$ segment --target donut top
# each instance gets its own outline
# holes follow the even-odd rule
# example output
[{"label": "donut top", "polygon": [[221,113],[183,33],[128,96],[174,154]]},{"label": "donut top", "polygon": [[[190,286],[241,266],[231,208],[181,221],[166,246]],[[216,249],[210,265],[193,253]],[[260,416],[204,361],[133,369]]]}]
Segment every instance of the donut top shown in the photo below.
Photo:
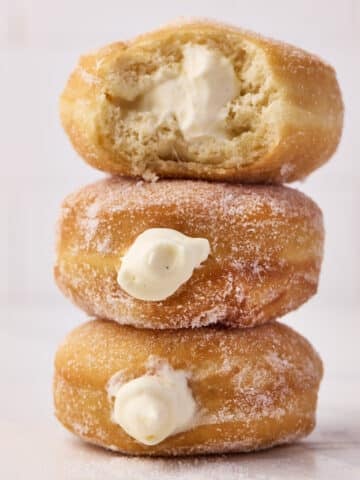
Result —
[{"label": "donut top", "polygon": [[[85,209],[77,209],[76,220],[82,242],[72,246],[79,251],[94,250],[101,254],[112,253],[110,237],[101,243],[97,241],[99,232],[109,230],[114,215],[125,211],[131,218],[131,212],[143,214],[146,218],[148,212],[155,208],[161,209],[164,213],[176,213],[182,225],[184,218],[189,230],[195,230],[200,217],[204,217],[204,223],[217,244],[228,243],[225,237],[226,231],[240,216],[244,225],[253,226],[253,216],[259,216],[258,221],[275,236],[279,227],[277,217],[296,218],[306,218],[311,228],[321,233],[323,229],[322,213],[315,203],[308,197],[297,190],[282,186],[225,184],[220,182],[214,183],[203,181],[162,180],[155,182],[138,181],[126,178],[113,177],[91,184],[68,196],[62,206],[59,222],[71,215],[73,205],[83,204]],[[242,248],[238,242],[232,242],[231,249],[235,250]],[[266,209],[270,215],[263,219],[259,217]],[[255,251],[257,246],[249,243],[248,248]],[[118,236],[125,235],[120,230]],[[273,248],[278,248],[274,243]]]}]

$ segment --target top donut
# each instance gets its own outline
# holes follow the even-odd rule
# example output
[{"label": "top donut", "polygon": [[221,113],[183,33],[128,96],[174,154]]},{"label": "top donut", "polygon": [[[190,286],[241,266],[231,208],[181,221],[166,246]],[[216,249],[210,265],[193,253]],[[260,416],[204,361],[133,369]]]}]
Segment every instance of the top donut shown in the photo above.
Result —
[{"label": "top donut", "polygon": [[61,98],[60,107],[63,126],[78,153],[91,165],[101,170],[114,174],[139,177],[149,180],[165,177],[201,179],[249,183],[281,183],[301,179],[326,162],[334,152],[340,139],[343,121],[343,106],[340,89],[333,68],[317,57],[293,46],[264,38],[250,32],[212,22],[194,21],[173,24],[139,37],[128,43],[117,42],[82,57],[69,79]]}]

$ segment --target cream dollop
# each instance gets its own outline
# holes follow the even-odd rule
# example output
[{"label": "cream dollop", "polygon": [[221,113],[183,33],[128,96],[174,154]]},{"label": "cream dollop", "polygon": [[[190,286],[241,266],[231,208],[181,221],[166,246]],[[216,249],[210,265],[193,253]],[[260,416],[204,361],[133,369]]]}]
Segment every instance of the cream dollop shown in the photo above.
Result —
[{"label": "cream dollop", "polygon": [[187,140],[197,137],[213,135],[221,138],[225,137],[225,121],[228,111],[227,105],[235,97],[239,90],[239,84],[231,61],[216,50],[211,50],[202,45],[186,44],[183,48],[183,59],[179,75],[174,78],[168,78],[168,74],[161,70],[155,75],[152,87],[144,93],[139,102],[138,107],[141,111],[147,111],[153,114],[156,126],[160,124],[170,115],[174,115],[184,136]]},{"label": "cream dollop", "polygon": [[187,381],[185,372],[180,370],[174,370],[165,362],[157,373],[144,375],[124,384],[119,384],[117,389],[113,381],[110,394],[115,397],[112,420],[124,429],[126,433],[139,442],[148,445],[155,445],[172,435],[186,430],[190,428],[196,412],[196,405]]},{"label": "cream dollop", "polygon": [[138,299],[150,301],[160,301],[169,297],[184,283],[192,276],[193,270],[206,260],[210,252],[210,246],[208,240],[203,238],[191,238],[175,230],[166,228],[153,228],[145,231],[139,235],[123,257],[117,279],[119,286],[130,295]]}]

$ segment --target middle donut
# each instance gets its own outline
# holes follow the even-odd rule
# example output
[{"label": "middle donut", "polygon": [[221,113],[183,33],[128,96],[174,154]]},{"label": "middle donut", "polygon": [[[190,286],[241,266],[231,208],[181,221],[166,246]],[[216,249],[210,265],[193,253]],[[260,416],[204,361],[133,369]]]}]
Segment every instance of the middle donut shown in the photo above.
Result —
[{"label": "middle donut", "polygon": [[268,322],[300,306],[316,292],[322,258],[324,233],[321,212],[314,202],[296,190],[280,186],[247,186],[184,180],[162,180],[155,183],[140,182],[113,177],[88,186],[69,196],[64,202],[58,228],[57,257],[55,268],[55,277],[61,290],[87,313],[138,327],[162,329],[196,327],[219,323],[231,326],[248,327]]}]

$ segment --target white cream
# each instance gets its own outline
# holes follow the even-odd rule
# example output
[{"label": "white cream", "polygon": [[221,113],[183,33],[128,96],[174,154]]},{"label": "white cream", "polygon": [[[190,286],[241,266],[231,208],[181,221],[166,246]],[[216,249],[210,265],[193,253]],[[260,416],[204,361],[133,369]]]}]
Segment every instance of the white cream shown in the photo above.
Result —
[{"label": "white cream", "polygon": [[127,434],[139,442],[146,445],[155,445],[172,435],[189,429],[195,416],[196,406],[192,393],[188,385],[185,372],[173,370],[168,364],[163,364],[157,373],[142,376],[116,387],[116,383],[110,380],[111,386],[109,394],[115,398],[112,419],[117,424],[125,430]]},{"label": "white cream", "polygon": [[235,97],[239,90],[239,84],[232,64],[229,59],[214,50],[210,50],[202,45],[186,44],[183,49],[183,59],[179,75],[174,78],[169,78],[168,74],[160,70],[154,77],[153,87],[146,92],[140,100],[138,107],[141,111],[151,112],[154,117],[154,125],[160,125],[169,115],[174,115],[184,136],[188,140],[197,137],[213,135],[221,138],[225,137],[225,120],[228,110],[227,105]]},{"label": "white cream", "polygon": [[208,240],[203,238],[191,238],[175,230],[166,228],[151,228],[139,235],[123,257],[117,279],[119,286],[130,295],[138,299],[150,301],[160,301],[169,297],[184,283],[192,276],[194,269],[199,267],[207,258],[210,252],[210,246]]}]

